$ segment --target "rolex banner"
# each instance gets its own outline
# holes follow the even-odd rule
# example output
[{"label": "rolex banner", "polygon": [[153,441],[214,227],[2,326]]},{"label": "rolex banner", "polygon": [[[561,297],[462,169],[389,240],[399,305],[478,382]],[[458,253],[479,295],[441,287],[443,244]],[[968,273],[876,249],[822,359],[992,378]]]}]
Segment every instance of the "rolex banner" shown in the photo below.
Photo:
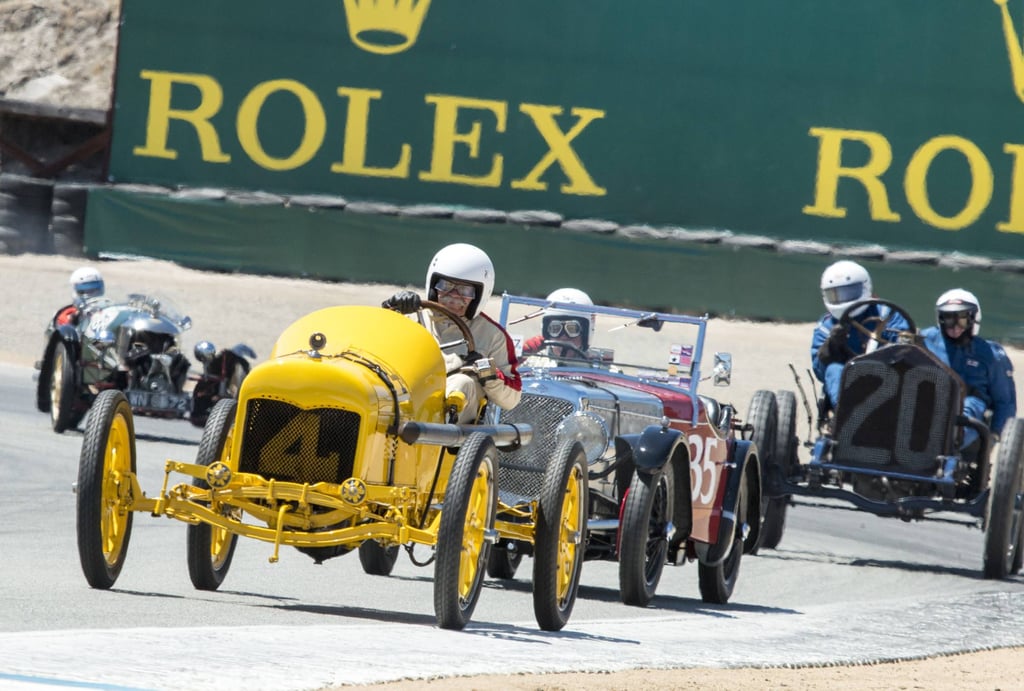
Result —
[{"label": "rolex banner", "polygon": [[442,204],[505,210],[548,210],[569,218],[607,219],[618,223],[722,228],[738,232],[835,243],[876,243],[891,248],[946,250],[997,257],[1024,257],[1024,0],[672,0],[668,2],[440,0],[123,0],[109,175],[113,181],[331,195],[399,204]]}]

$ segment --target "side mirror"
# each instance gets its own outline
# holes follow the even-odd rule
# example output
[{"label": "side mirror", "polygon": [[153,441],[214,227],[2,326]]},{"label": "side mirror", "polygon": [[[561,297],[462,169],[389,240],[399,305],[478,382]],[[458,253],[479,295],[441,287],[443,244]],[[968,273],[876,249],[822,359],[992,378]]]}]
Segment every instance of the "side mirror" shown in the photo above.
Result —
[{"label": "side mirror", "polygon": [[192,325],[192,319],[188,316],[186,316],[181,319],[181,321],[179,325],[183,332],[184,331],[189,330]]},{"label": "side mirror", "polygon": [[651,328],[653,331],[658,332],[662,329],[664,322],[656,317],[648,317],[640,319],[637,323],[637,326],[645,328]]},{"label": "side mirror", "polygon": [[730,353],[714,353],[714,365],[712,374],[714,386],[727,386],[731,383],[732,357]]}]

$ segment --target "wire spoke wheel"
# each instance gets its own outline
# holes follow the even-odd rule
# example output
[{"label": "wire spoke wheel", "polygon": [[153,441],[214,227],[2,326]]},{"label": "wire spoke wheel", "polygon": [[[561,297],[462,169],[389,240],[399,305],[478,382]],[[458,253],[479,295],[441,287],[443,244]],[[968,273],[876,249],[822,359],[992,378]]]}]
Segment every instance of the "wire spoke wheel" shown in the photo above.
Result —
[{"label": "wire spoke wheel", "polygon": [[462,629],[470,620],[481,591],[491,544],[497,508],[496,472],[497,468],[497,451],[492,439],[481,433],[473,433],[460,449],[453,465],[441,515],[437,544],[434,583],[434,597],[435,613],[439,627],[447,629]]},{"label": "wire spoke wheel", "polygon": [[564,627],[569,619],[577,597],[584,553],[584,541],[588,500],[588,484],[585,452],[579,442],[565,442],[558,449],[546,469],[536,515],[533,585],[533,601],[536,620],[543,630],[556,631]]},{"label": "wire spoke wheel", "polygon": [[91,587],[108,590],[114,585],[122,569],[132,530],[132,486],[136,465],[134,425],[130,406],[124,394],[117,390],[107,390],[98,397],[84,435],[77,482],[76,519],[78,551],[83,572]]},{"label": "wire spoke wheel", "polygon": [[[200,590],[215,590],[220,587],[229,570],[237,543],[237,535],[222,527],[201,522],[196,524],[190,524],[187,529],[187,559],[189,574],[194,587]],[[230,452],[237,401],[233,399],[221,399],[214,407],[205,425],[196,459],[196,465],[210,466],[218,462],[232,467]],[[193,478],[193,486],[205,490],[210,490],[210,486],[205,479]],[[233,509],[227,505],[219,509],[222,515],[231,517]]]}]

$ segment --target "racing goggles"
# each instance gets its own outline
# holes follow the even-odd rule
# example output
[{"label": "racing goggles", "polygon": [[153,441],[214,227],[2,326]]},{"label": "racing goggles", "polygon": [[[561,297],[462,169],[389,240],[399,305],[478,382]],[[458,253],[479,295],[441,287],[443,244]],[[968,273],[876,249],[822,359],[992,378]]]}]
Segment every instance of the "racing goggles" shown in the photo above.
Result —
[{"label": "racing goggles", "polygon": [[545,338],[558,338],[564,333],[567,338],[575,338],[581,335],[583,328],[581,320],[573,319],[552,319],[546,321],[544,328]]},{"label": "racing goggles", "polygon": [[465,300],[473,300],[476,296],[476,287],[472,285],[464,283],[457,283],[444,278],[440,278],[434,283],[435,290],[440,294],[454,295]]},{"label": "racing goggles", "polygon": [[101,295],[104,285],[102,280],[94,281],[81,283],[74,287],[77,294],[83,297],[91,297]]},{"label": "racing goggles", "polygon": [[966,309],[961,311],[944,311],[939,313],[938,318],[939,322],[943,328],[952,328],[958,326],[965,329],[970,325],[973,317],[972,313]]},{"label": "racing goggles", "polygon": [[834,305],[855,301],[860,299],[864,291],[864,284],[859,282],[857,283],[826,288],[822,291],[825,302]]}]

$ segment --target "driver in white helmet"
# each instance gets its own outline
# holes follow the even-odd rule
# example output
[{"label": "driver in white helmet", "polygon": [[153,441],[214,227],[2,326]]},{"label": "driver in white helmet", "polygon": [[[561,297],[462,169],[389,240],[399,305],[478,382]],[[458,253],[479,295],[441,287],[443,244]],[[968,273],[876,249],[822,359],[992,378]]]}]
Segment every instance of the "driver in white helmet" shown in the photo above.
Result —
[{"label": "driver in white helmet", "polygon": [[54,323],[58,326],[66,324],[76,325],[79,321],[83,310],[89,301],[104,296],[105,286],[101,273],[96,269],[89,266],[76,269],[71,275],[69,280],[72,290],[72,303],[60,309],[54,317]]},{"label": "driver in white helmet", "polygon": [[[494,283],[494,267],[488,255],[478,247],[463,243],[456,243],[443,248],[436,253],[428,267],[425,286],[427,299],[438,303],[465,319],[473,336],[476,348],[463,357],[451,352],[445,355],[447,371],[447,393],[462,392],[466,398],[466,405],[458,420],[459,424],[475,421],[484,397],[505,410],[516,407],[521,398],[522,381],[515,365],[516,357],[512,340],[504,328],[481,311],[492,294]],[[418,318],[431,332],[439,343],[449,343],[463,339],[463,335],[458,326],[443,314],[420,312],[421,298],[416,292],[404,290],[383,301],[382,306],[406,314],[418,313]]]},{"label": "driver in white helmet", "polygon": [[[856,328],[848,328],[841,323],[841,318],[848,308],[860,301],[873,298],[871,278],[867,270],[858,263],[846,259],[834,263],[825,269],[822,275],[820,285],[823,301],[828,312],[821,317],[815,328],[810,349],[813,370],[816,376],[824,385],[824,391],[833,410],[837,407],[842,372],[846,363],[856,355],[864,353],[868,344],[868,338]],[[882,333],[881,338],[890,342],[896,342],[900,331],[909,330],[909,325],[904,316],[885,305],[872,304],[858,307],[851,312],[848,318],[861,324],[871,332],[876,319],[888,320],[888,328]]]},{"label": "driver in white helmet", "polygon": [[[1016,395],[1012,364],[1001,345],[979,337],[981,318],[980,302],[974,294],[959,288],[944,292],[936,301],[937,325],[921,331],[926,347],[947,364],[962,378],[967,388],[963,411],[964,415],[983,421],[986,411],[991,410],[990,430],[997,439],[1006,422],[1016,416]],[[961,448],[967,448],[978,440],[978,431],[970,427],[965,427]]]},{"label": "driver in white helmet", "polygon": [[[524,363],[532,367],[553,366],[558,364],[559,359],[584,360],[588,359],[588,349],[595,330],[595,315],[580,310],[553,308],[549,307],[544,310],[541,333],[526,340],[522,347],[522,356],[530,358]],[[593,302],[587,293],[575,288],[559,288],[545,297],[548,302],[586,306],[593,306]]]}]

